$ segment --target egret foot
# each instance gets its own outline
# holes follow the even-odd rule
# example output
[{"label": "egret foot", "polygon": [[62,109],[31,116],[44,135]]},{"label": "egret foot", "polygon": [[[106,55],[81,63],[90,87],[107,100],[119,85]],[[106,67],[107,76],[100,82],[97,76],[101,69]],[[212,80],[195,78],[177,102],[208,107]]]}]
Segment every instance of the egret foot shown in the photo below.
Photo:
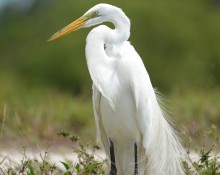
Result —
[{"label": "egret foot", "polygon": [[115,162],[115,159],[114,146],[113,142],[110,140],[109,139],[110,143],[110,152],[111,166],[110,175],[117,175],[117,170]]},{"label": "egret foot", "polygon": [[135,143],[134,146],[134,154],[135,158],[134,171],[134,175],[138,175],[138,167],[137,154],[138,154],[137,151],[137,143]]}]

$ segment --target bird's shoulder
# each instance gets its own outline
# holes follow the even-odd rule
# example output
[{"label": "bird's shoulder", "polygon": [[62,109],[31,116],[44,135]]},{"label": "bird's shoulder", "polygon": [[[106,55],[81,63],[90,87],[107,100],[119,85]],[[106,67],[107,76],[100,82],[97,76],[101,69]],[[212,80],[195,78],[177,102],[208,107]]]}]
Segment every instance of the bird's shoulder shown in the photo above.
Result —
[{"label": "bird's shoulder", "polygon": [[130,43],[129,41],[123,41],[125,42],[110,44],[105,44],[105,51],[108,57],[110,57],[116,59],[126,58],[129,53],[134,54],[135,52],[134,48],[133,47]]},{"label": "bird's shoulder", "polygon": [[138,109],[139,105],[141,99],[144,99],[146,101],[147,98],[149,98],[149,94],[153,93],[153,89],[149,75],[146,68],[145,67],[144,63],[139,55],[136,51],[134,47],[128,42],[126,42],[122,45],[121,50],[121,56],[122,54],[121,63],[119,69],[122,69],[124,73],[125,71],[125,76],[127,77],[128,83],[134,98],[136,109]]},{"label": "bird's shoulder", "polygon": [[136,76],[142,79],[143,80],[149,79],[147,71],[143,62],[141,58],[135,49],[131,44],[129,41],[126,41],[118,45],[118,55],[120,55],[119,59],[116,60],[116,62],[118,69],[123,71],[127,73],[128,76],[132,77],[136,77]]}]

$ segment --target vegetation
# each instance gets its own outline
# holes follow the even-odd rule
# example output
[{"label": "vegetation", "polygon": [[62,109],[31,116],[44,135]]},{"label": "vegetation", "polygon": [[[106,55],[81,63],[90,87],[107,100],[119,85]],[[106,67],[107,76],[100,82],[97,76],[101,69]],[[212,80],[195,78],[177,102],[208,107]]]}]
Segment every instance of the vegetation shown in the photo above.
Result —
[{"label": "vegetation", "polygon": [[[166,96],[166,107],[180,133],[184,144],[190,151],[195,150],[200,155],[199,160],[194,162],[194,167],[203,175],[219,175],[219,160],[213,155],[220,150],[219,136],[220,130],[220,51],[219,47],[220,35],[220,3],[215,0],[191,0],[179,1],[175,0],[141,1],[120,1],[114,0],[110,2],[106,0],[86,1],[72,1],[68,0],[62,1],[36,0],[35,6],[31,10],[21,13],[9,8],[0,16],[0,118],[0,150],[18,146],[33,147],[39,143],[44,148],[49,139],[56,146],[69,144],[68,139],[63,139],[56,132],[64,129],[81,137],[82,142],[77,140],[73,141],[74,151],[79,155],[78,160],[85,164],[78,164],[66,161],[61,163],[65,170],[61,169],[56,165],[50,163],[47,158],[48,152],[37,161],[27,157],[24,150],[24,158],[20,165],[13,167],[2,167],[5,158],[0,158],[0,174],[66,174],[74,172],[80,174],[87,170],[92,174],[103,174],[102,167],[106,165],[105,160],[101,161],[95,160],[92,154],[87,153],[85,143],[94,144],[95,132],[91,98],[91,82],[87,68],[84,54],[85,40],[90,29],[84,29],[51,43],[45,41],[58,30],[81,15],[88,9],[97,3],[104,2],[119,6],[124,10],[131,20],[132,24],[130,40],[142,58],[150,75],[153,85]],[[187,164],[185,164],[186,173],[190,174]],[[72,138],[68,134],[66,138]]]},{"label": "vegetation", "polygon": [[[54,142],[59,145],[59,139],[56,134],[57,131],[64,129],[81,136],[82,141],[90,142],[90,141],[94,143],[95,137],[95,124],[93,115],[92,102],[90,95],[85,93],[78,96],[74,96],[70,93],[66,91],[62,91],[53,87],[43,86],[32,86],[28,84],[21,79],[18,81],[8,76],[4,86],[0,86],[0,103],[2,104],[0,107],[0,127],[4,122],[2,134],[0,141],[0,146],[11,144],[13,146],[15,141],[32,145],[41,142],[47,143],[48,140]],[[187,92],[176,92],[170,93],[168,97],[164,97],[170,101],[164,101],[165,107],[182,135],[181,137],[186,137],[185,142],[187,147],[190,139],[194,142],[191,144],[195,144],[210,147],[217,140],[206,134],[212,134],[219,135],[219,121],[220,105],[219,101],[220,95],[219,91],[214,89],[211,91],[203,91],[187,90]]]},{"label": "vegetation", "polygon": [[[59,163],[63,165],[64,168],[60,168],[60,166],[57,166],[57,162],[51,163],[48,159],[48,147],[44,154],[40,155],[40,159],[31,159],[26,156],[26,150],[24,147],[23,158],[20,164],[13,166],[15,165],[8,166],[3,163],[7,158],[1,160],[0,165],[0,170],[1,174],[6,175],[40,175],[38,174],[45,175],[62,175],[60,174],[67,175],[71,175],[75,174],[80,175],[103,175],[107,174],[107,168],[108,164],[106,160],[96,160],[93,153],[89,153],[88,150],[91,150],[91,147],[85,146],[80,142],[79,138],[73,135],[66,131],[62,131],[57,134],[69,140],[75,144],[73,150],[77,155],[78,159],[73,162],[67,160],[66,162],[60,161]],[[203,149],[200,150],[199,157],[196,161],[192,161],[193,166],[195,171],[196,171],[201,175],[220,175],[220,164],[219,157],[212,155],[212,151],[213,147],[207,151]],[[183,161],[183,165],[186,175],[193,175],[193,168],[189,165],[188,161]],[[99,148],[96,144],[92,149],[95,150]]]},{"label": "vegetation", "polygon": [[43,0],[38,0],[34,8],[26,13],[19,14],[10,9],[4,14],[0,30],[2,34],[0,37],[1,54],[0,61],[0,67],[1,73],[16,75],[31,83],[55,86],[63,90],[68,90],[74,94],[84,93],[90,91],[91,83],[86,64],[84,50],[86,36],[90,29],[80,30],[66,37],[50,43],[45,42],[51,35],[64,26],[80,16],[88,9],[97,3],[104,2],[113,4],[122,8],[130,18],[132,23],[130,40],[142,58],[146,66],[154,85],[164,92],[171,92],[178,89],[183,90],[187,88],[201,89],[214,88],[219,87],[220,73],[219,45],[220,35],[219,31],[220,27],[219,19],[220,15],[219,6],[218,2],[214,0],[197,0],[193,1],[189,0],[183,1],[170,0],[166,1],[139,1],[135,3],[113,0],[110,2],[105,0],[87,1],[56,1],[50,2]]},{"label": "vegetation", "polygon": [[[103,160],[99,161],[95,160],[94,156],[92,153],[88,153],[88,147],[85,147],[78,139],[78,137],[72,135],[65,131],[62,131],[57,134],[69,139],[73,142],[75,143],[75,148],[74,146],[73,150],[77,155],[78,159],[74,162],[69,161],[67,160],[66,162],[60,161],[59,163],[63,165],[63,168],[60,168],[60,166],[56,166],[57,162],[55,162],[51,164],[48,159],[48,157],[49,151],[48,153],[49,145],[47,148],[44,154],[40,155],[40,159],[30,159],[26,154],[26,148],[24,147],[23,157],[20,164],[16,165],[6,166],[8,165],[3,163],[5,162],[7,158],[4,159],[0,161],[0,173],[3,175],[56,175],[62,175],[60,174],[67,175],[79,174],[92,175],[104,175],[104,164],[107,161]],[[99,147],[95,146],[94,145],[93,149],[99,149]]]},{"label": "vegetation", "polygon": [[[53,2],[38,0],[32,10],[25,13],[19,13],[9,8],[1,17],[2,21],[0,28],[1,33],[0,40],[1,51],[0,56],[0,107],[1,111],[6,107],[5,127],[2,137],[8,141],[22,137],[33,142],[37,142],[39,138],[51,138],[56,137],[56,131],[65,128],[79,135],[94,139],[94,126],[91,99],[91,83],[86,64],[84,53],[85,39],[89,29],[80,30],[67,37],[50,43],[46,42],[47,38],[56,31],[84,13],[88,8],[102,1],[53,1]],[[214,125],[219,133],[220,129],[219,121],[220,107],[219,99],[220,61],[219,42],[220,36],[219,30],[220,26],[219,20],[220,14],[219,5],[215,0],[183,1],[169,0],[165,2],[161,0],[132,3],[114,0],[110,2],[122,8],[130,18],[132,23],[131,34],[131,41],[144,61],[154,86],[164,93],[172,103],[167,105],[175,108],[168,110],[172,112],[176,123],[186,127],[185,132],[193,137],[197,134],[203,135],[203,131]],[[0,115],[0,125],[3,120],[3,111]]]}]

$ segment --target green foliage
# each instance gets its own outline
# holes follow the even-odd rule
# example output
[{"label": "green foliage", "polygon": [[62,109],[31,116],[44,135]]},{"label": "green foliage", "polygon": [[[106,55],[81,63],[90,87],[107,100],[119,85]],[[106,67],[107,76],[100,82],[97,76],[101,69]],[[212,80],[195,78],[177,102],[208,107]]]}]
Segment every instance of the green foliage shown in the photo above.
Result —
[{"label": "green foliage", "polygon": [[[198,173],[200,175],[220,175],[220,165],[219,148],[220,144],[219,139],[220,141],[220,136],[218,135],[216,135],[216,131],[214,126],[212,126],[209,130],[209,137],[214,137],[215,141],[209,150],[208,148],[208,150],[203,147],[200,146],[199,149],[195,147],[196,148],[190,148],[190,149],[197,150],[196,154],[199,156],[196,159],[196,161],[190,161],[192,164],[194,168]],[[189,165],[188,161],[184,161],[183,164],[186,174],[187,175],[192,175],[193,173],[192,167]],[[188,157],[190,157],[190,151],[188,151]],[[205,139],[204,142],[206,141]],[[216,148],[215,150],[213,149]]]},{"label": "green foliage", "polygon": [[19,165],[3,166],[3,164],[5,160],[0,160],[0,174],[7,175],[62,175],[71,175],[75,174],[80,175],[104,175],[105,173],[104,168],[104,164],[106,164],[106,160],[96,160],[93,154],[88,152],[91,148],[91,147],[83,145],[79,139],[79,138],[73,135],[66,131],[62,131],[57,134],[61,136],[62,136],[67,139],[68,139],[75,145],[73,150],[77,155],[78,159],[74,162],[66,161],[67,162],[60,161],[60,162],[63,166],[65,169],[64,170],[57,166],[56,167],[56,162],[52,164],[49,162],[48,157],[48,149],[50,146],[50,144],[43,155],[40,155],[40,160],[36,159],[32,160],[26,156],[26,149],[24,146],[24,150],[23,157],[20,164]]},{"label": "green foliage", "polygon": [[[91,82],[86,64],[84,50],[86,36],[91,29],[80,30],[66,37],[51,43],[45,41],[58,30],[81,15],[88,9],[101,1],[53,1],[49,3],[39,0],[34,8],[27,13],[19,14],[11,9],[8,9],[6,14],[1,17],[0,36],[0,111],[0,147],[7,146],[12,141],[21,144],[26,141],[34,144],[48,139],[57,140],[56,132],[64,128],[83,137],[83,141],[94,140],[95,130],[90,96],[91,92]],[[187,136],[191,136],[193,141],[200,146],[208,146],[213,145],[213,140],[219,143],[219,137],[220,128],[219,123],[220,105],[219,101],[220,69],[220,51],[219,47],[220,35],[220,14],[218,1],[212,0],[187,0],[183,1],[169,0],[145,1],[141,0],[135,1],[123,1],[112,0],[111,2],[104,0],[104,2],[119,6],[124,10],[131,20],[132,24],[130,41],[142,58],[149,73],[154,86],[164,93],[169,93],[169,98],[174,108],[168,111],[175,112],[175,121],[185,127],[184,131]],[[4,159],[0,161],[0,170],[9,175],[16,174],[34,175],[43,174],[68,174],[72,172],[98,174],[103,174],[101,167],[104,163],[96,161],[92,155],[86,152],[86,148],[75,136],[64,131],[59,133],[78,146],[76,150],[80,162],[76,164],[66,161],[59,162],[65,167],[65,172],[47,161],[47,153],[39,160],[32,160],[24,154],[24,158],[20,165],[3,170],[1,166]],[[211,155],[212,151],[203,151],[200,155],[200,161],[194,162],[195,168],[203,175],[219,175],[219,160]],[[186,171],[190,175],[189,166],[185,163]],[[219,149],[218,143],[215,149]]]},{"label": "green foliage", "polygon": [[[65,167],[68,173],[73,174],[74,172],[78,174],[89,174],[100,175],[104,175],[103,166],[105,162],[106,161],[99,161],[95,160],[94,155],[88,152],[89,147],[87,146],[85,146],[80,142],[79,137],[76,136],[71,134],[67,131],[61,131],[57,133],[59,134],[58,135],[62,136],[65,138],[69,139],[69,140],[77,145],[76,149],[74,149],[78,156],[78,162],[74,165],[72,169],[73,169],[71,173],[70,169],[70,165],[64,162],[61,162]],[[95,150],[100,148],[95,145],[92,148]]]},{"label": "green foliage", "polygon": [[[92,101],[90,95],[85,94],[78,96],[74,96],[70,93],[53,87],[43,86],[39,85],[35,86],[26,83],[25,80],[16,78],[16,81],[13,76],[8,76],[0,75],[0,82],[5,82],[4,86],[0,86],[0,132],[0,146],[8,145],[8,142],[15,141],[23,144],[24,141],[29,144],[35,144],[39,142],[44,142],[48,140],[52,141],[56,140],[60,142],[55,133],[59,130],[66,129],[80,136],[83,141],[95,141],[95,125],[93,114]],[[189,90],[172,92],[168,97],[170,101],[167,105],[168,106],[167,110],[171,112],[171,116],[180,130],[188,139],[190,136],[194,144],[199,144],[207,147],[211,146],[218,137],[220,130],[219,126],[220,120],[219,116],[220,112],[220,105],[219,101],[220,97],[220,93],[218,89],[206,90],[195,90],[191,89]]]},{"label": "green foliage", "polygon": [[[94,139],[94,125],[91,99],[87,98],[91,96],[91,82],[87,68],[84,51],[86,36],[91,29],[82,29],[56,41],[49,43],[45,41],[55,32],[84,13],[87,9],[102,1],[55,1],[48,3],[39,0],[35,7],[27,13],[18,14],[10,8],[2,18],[4,22],[0,29],[0,50],[0,108],[3,112],[3,106],[7,105],[6,117],[0,112],[0,126],[5,122],[3,137],[11,140],[25,136],[32,142],[39,141],[35,138],[55,138],[54,133],[58,130],[65,128],[85,137]],[[192,136],[196,133],[203,134],[203,130],[213,124],[217,125],[215,130],[219,131],[219,103],[220,51],[219,46],[220,34],[219,29],[220,7],[212,0],[189,0],[183,1],[169,0],[165,2],[161,0],[155,1],[145,1],[129,2],[112,0],[111,3],[120,7],[124,10],[131,20],[131,42],[142,58],[150,75],[154,87],[158,87],[159,91],[170,95],[175,109],[169,110],[175,113],[175,120],[187,127],[187,134]]]},{"label": "green foliage", "polygon": [[[91,136],[94,130],[93,114],[91,100],[86,98],[91,95],[91,82],[87,68],[84,52],[86,36],[91,29],[83,29],[56,41],[49,43],[45,41],[55,32],[73,20],[80,16],[88,9],[101,1],[55,1],[48,3],[39,0],[35,7],[27,13],[18,14],[10,8],[3,17],[4,22],[0,29],[0,50],[0,109],[3,109],[4,103],[7,107],[7,113],[6,118],[0,112],[0,124],[5,123],[3,136],[15,140],[14,133],[19,133],[20,137],[24,135],[33,140],[32,132],[43,138],[53,138],[56,131],[65,128],[82,135]],[[219,104],[220,52],[219,46],[220,34],[219,29],[220,7],[211,0],[180,1],[172,0],[145,1],[129,2],[112,0],[111,3],[120,7],[124,10],[131,20],[132,27],[130,40],[142,58],[153,82],[153,87],[159,87],[159,91],[167,93],[169,91],[173,102],[177,108],[173,111],[176,113],[175,118],[179,118],[183,125],[187,125],[187,129],[199,132],[215,123],[219,132]],[[193,125],[193,123],[199,122],[199,125]],[[5,122],[1,121],[5,118]]]},{"label": "green foliage", "polygon": [[40,154],[40,159],[30,159],[26,154],[26,147],[23,147],[23,156],[21,161],[20,164],[12,165],[4,165],[4,161],[6,161],[6,158],[1,161],[0,164],[0,171],[2,175],[41,175],[52,174],[55,172],[59,174],[62,171],[57,169],[55,165],[56,164],[50,164],[47,159],[48,159],[48,147],[47,149],[43,155]]},{"label": "green foliage", "polygon": [[[1,160],[0,165],[0,172],[4,175],[48,175],[46,174],[55,175],[70,175],[74,174],[81,175],[106,175],[106,160],[96,160],[93,153],[88,152],[91,148],[91,146],[86,146],[82,144],[78,137],[73,135],[66,131],[61,131],[57,134],[71,141],[75,145],[73,150],[77,155],[77,160],[73,162],[67,161],[66,162],[60,161],[65,169],[60,169],[55,163],[51,164],[48,160],[48,147],[43,155],[40,155],[41,159],[39,160],[35,159],[34,161],[26,156],[26,148],[24,147],[23,159],[19,165],[6,167],[3,164],[5,160]],[[220,175],[220,162],[218,157],[213,154],[213,147],[205,152],[205,149],[200,149],[199,157],[196,161],[192,162],[194,169],[189,165],[188,161],[184,161],[183,164],[186,175],[193,175],[193,172],[197,171],[201,175]]]},{"label": "green foliage", "polygon": [[[205,90],[207,91],[201,90],[185,89],[184,91],[180,90],[172,93],[169,97],[169,102],[164,104],[167,104],[167,110],[171,112],[171,116],[173,119],[176,126],[181,126],[181,134],[183,133],[187,139],[191,138],[191,144],[194,148],[197,144],[204,147],[211,147],[215,143],[220,143],[219,139],[220,127],[220,120],[219,116],[220,112],[220,105],[219,100],[220,96],[219,89]],[[220,147],[216,148],[220,150]],[[188,141],[184,142],[187,143]]]},{"label": "green foliage", "polygon": [[[194,162],[193,161],[193,165],[195,169],[199,174],[200,175],[220,175],[220,164],[219,157],[215,156],[216,155],[212,155],[211,156],[213,147],[210,150],[206,151],[203,149],[200,150],[200,157],[198,161]],[[183,163],[186,174],[186,175],[190,175],[194,173],[192,173],[192,168],[185,162]]]},{"label": "green foliage", "polygon": [[[32,86],[26,83],[21,79],[16,82],[13,78],[8,76],[4,86],[0,86],[0,131],[1,135],[0,140],[0,146],[7,145],[11,140],[16,141],[22,145],[24,141],[29,144],[35,144],[39,142],[47,142],[48,139],[52,141],[59,139],[55,133],[60,130],[65,128],[77,134],[82,136],[82,140],[86,140],[89,138],[94,141],[95,135],[95,130],[92,105],[91,99],[86,96],[88,95],[77,97],[73,97],[72,94],[52,87],[36,86]],[[0,76],[0,80],[4,81],[5,78]],[[14,144],[10,145],[13,147]]]},{"label": "green foliage", "polygon": [[[189,0],[181,1],[172,0],[146,1],[140,0],[136,2],[119,1],[113,0],[110,2],[105,0],[104,2],[113,4],[122,8],[130,18],[132,23],[131,34],[130,40],[142,58],[147,68],[154,85],[164,91],[165,90],[169,91],[186,87],[191,88],[206,88],[219,86],[220,74],[220,53],[219,48],[220,32],[219,34],[220,26],[219,20],[220,16],[219,5],[215,5],[214,0],[199,0],[193,1]],[[103,1],[57,1],[49,3],[39,1],[34,9],[26,14],[18,14],[11,10],[4,15],[5,23],[1,29],[0,44],[1,48],[0,59],[0,67],[2,71],[13,73],[22,77],[30,83],[37,83],[55,86],[72,92],[76,94],[90,90],[91,82],[87,69],[84,52],[86,36],[91,29],[83,29],[54,42],[45,42],[49,37],[58,30],[81,15],[92,6]]]}]

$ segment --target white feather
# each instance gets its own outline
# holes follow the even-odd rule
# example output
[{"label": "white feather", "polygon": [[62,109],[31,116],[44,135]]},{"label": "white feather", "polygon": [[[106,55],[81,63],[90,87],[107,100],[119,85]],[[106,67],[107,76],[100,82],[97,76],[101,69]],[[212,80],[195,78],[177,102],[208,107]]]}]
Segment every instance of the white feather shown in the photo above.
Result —
[{"label": "white feather", "polygon": [[130,22],[122,10],[113,6],[105,4],[99,4],[85,13],[97,12],[99,16],[88,21],[84,26],[87,27],[107,21],[111,22],[115,25],[115,29],[111,29],[104,25],[99,26],[93,29],[89,34],[87,38],[86,49],[86,55],[87,63],[90,75],[93,82],[93,98],[94,112],[97,131],[97,135],[110,158],[110,151],[109,138],[114,144],[116,162],[116,166],[118,171],[117,175],[133,175],[135,162],[134,157],[134,144],[137,143],[138,151],[138,169],[139,175],[183,175],[182,159],[185,153],[175,133],[166,118],[166,116],[159,105],[158,100],[153,88],[148,74],[140,57],[128,41],[130,33]]},{"label": "white feather", "polygon": [[[102,95],[94,104],[99,104],[99,109],[95,110],[100,112],[95,114],[97,120],[101,121],[102,127],[98,126],[96,127],[100,128],[98,133],[102,135],[100,139],[104,142],[103,144],[108,154],[109,147],[108,138],[111,138],[115,144],[116,152],[116,162],[118,169],[119,175],[132,174],[134,169],[129,169],[130,165],[134,165],[134,157],[133,146],[135,142],[137,142],[141,153],[138,157],[138,160],[141,160],[139,166],[139,172],[147,173],[150,175],[180,175],[184,174],[182,167],[182,160],[184,152],[173,131],[163,115],[163,113],[159,106],[152,86],[148,75],[142,61],[129,42],[125,42],[119,47],[121,58],[119,59],[114,59],[115,65],[114,73],[117,78],[120,77],[120,82],[116,81],[116,86],[113,79],[110,80],[110,85],[106,87],[106,96],[110,98],[110,103],[109,99]],[[111,107],[111,102],[114,102],[114,108]],[[115,96],[111,96],[112,92]],[[113,88],[111,87],[117,87],[117,89]]]},{"label": "white feather", "polygon": [[80,18],[59,31],[49,39],[50,41],[56,39],[82,27],[88,27],[107,22],[111,22],[115,25],[115,29],[111,29],[105,25],[101,25],[93,29],[89,34],[86,41],[86,55],[87,63],[90,75],[93,82],[93,104],[95,120],[97,132],[97,136],[110,158],[110,144],[109,139],[114,144],[115,160],[117,171],[117,175],[134,175],[135,165],[138,165],[138,175],[184,175],[182,164],[182,160],[185,156],[184,150],[179,142],[175,132],[170,125],[163,110],[160,107],[158,101],[160,101],[153,88],[148,74],[140,57],[128,41],[130,34],[130,21],[121,9],[111,5],[105,4],[98,4],[89,10]]}]

